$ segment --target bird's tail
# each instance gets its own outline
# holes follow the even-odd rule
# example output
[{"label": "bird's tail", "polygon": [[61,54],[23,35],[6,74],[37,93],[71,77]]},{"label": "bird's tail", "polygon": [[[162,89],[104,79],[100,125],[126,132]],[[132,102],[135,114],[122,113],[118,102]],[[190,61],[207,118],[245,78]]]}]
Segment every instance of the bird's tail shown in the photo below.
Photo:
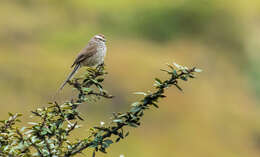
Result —
[{"label": "bird's tail", "polygon": [[72,78],[79,69],[80,68],[80,64],[76,64],[76,65],[73,70],[69,75],[65,81],[64,82],[59,89],[59,91],[61,91],[69,80]]}]

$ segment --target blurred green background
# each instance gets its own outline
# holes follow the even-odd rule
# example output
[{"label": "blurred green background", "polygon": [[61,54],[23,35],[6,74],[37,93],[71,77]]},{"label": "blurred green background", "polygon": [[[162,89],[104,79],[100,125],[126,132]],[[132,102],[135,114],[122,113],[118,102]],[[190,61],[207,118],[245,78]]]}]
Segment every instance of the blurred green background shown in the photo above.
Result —
[{"label": "blurred green background", "polygon": [[[167,98],[160,103],[160,109],[147,112],[139,129],[131,129],[130,137],[118,144],[114,144],[109,150],[107,156],[116,157],[123,153],[127,157],[156,157],[160,156],[179,157],[243,157],[247,156],[256,157],[260,155],[260,92],[260,17],[260,1],[254,0],[249,1],[241,0],[153,0],[123,0],[101,0],[97,1],[83,0],[2,0],[0,6],[0,96],[1,104],[0,119],[8,118],[7,112],[18,112],[24,114],[24,121],[32,121],[29,116],[32,109],[46,105],[48,101],[53,101],[53,96],[60,85],[70,71],[70,66],[75,56],[85,45],[94,34],[101,33],[105,34],[107,39],[108,53],[105,61],[109,74],[106,79],[105,84],[106,89],[116,96],[113,100],[106,100],[95,103],[82,105],[80,109],[86,120],[83,127],[74,135],[78,137],[87,136],[88,127],[99,124],[101,120],[107,122],[112,112],[126,111],[132,101],[136,100],[135,91],[146,91],[152,86],[154,77],[166,77],[158,70],[166,64],[174,62],[191,67],[196,66],[204,70],[195,80],[181,84],[184,89],[184,94],[173,88],[167,91]],[[60,102],[74,94],[67,86],[63,92],[57,99]]]}]

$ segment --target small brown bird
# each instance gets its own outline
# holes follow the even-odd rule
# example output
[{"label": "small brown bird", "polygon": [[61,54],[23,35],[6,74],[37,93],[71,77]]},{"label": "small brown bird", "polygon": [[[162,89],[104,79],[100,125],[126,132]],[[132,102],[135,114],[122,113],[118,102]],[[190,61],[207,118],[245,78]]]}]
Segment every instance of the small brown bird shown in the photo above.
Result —
[{"label": "small brown bird", "polygon": [[59,90],[62,90],[66,84],[75,74],[79,69],[79,68],[83,66],[87,66],[89,67],[99,65],[103,63],[104,61],[104,56],[105,58],[107,48],[106,47],[106,40],[104,35],[100,34],[98,34],[91,38],[92,39],[88,42],[87,46],[80,51],[71,67],[74,67],[73,71],[71,72],[65,81],[62,85]]}]

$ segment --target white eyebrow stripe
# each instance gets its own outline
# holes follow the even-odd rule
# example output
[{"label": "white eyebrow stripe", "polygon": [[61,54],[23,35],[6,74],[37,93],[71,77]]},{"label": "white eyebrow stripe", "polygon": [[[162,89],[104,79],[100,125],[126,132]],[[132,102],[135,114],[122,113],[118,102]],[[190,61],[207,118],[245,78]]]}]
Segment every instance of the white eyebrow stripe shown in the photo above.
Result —
[{"label": "white eyebrow stripe", "polygon": [[104,38],[98,35],[94,36],[99,39],[105,40],[104,39]]}]

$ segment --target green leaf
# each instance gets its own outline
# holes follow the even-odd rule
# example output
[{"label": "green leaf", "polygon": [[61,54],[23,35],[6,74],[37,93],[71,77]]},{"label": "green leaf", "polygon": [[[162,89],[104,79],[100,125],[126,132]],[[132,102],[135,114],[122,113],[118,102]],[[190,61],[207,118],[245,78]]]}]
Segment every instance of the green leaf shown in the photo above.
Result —
[{"label": "green leaf", "polygon": [[171,69],[174,70],[173,66],[167,63],[166,65]]},{"label": "green leaf", "polygon": [[21,122],[21,120],[20,119],[16,119],[16,122]]},{"label": "green leaf", "polygon": [[136,127],[135,128],[139,126],[135,123],[129,122],[128,121],[128,125],[132,127]]},{"label": "green leaf", "polygon": [[121,114],[117,116],[117,118],[121,118],[126,116],[128,114],[125,113],[123,114]]},{"label": "green leaf", "polygon": [[46,135],[48,132],[45,130],[43,130],[43,132],[42,130],[40,134],[42,135]]},{"label": "green leaf", "polygon": [[28,122],[28,124],[33,125],[38,125],[38,123],[32,122]]},{"label": "green leaf", "polygon": [[124,121],[121,119],[114,119],[113,122],[116,123],[122,123]]},{"label": "green leaf", "polygon": [[29,134],[35,131],[33,130],[29,130],[23,134]]},{"label": "green leaf", "polygon": [[5,145],[3,150],[6,151],[8,150],[9,146],[8,144],[6,147]]},{"label": "green leaf", "polygon": [[121,138],[119,136],[116,140],[116,142],[119,142]]},{"label": "green leaf", "polygon": [[109,139],[105,139],[107,140],[102,141],[110,145],[111,143],[112,145],[113,141]]},{"label": "green leaf", "polygon": [[136,107],[132,107],[130,111],[130,112],[135,113],[140,111],[141,110],[141,106],[134,106]]},{"label": "green leaf", "polygon": [[157,104],[153,103],[151,103],[154,107],[159,108],[159,106]]},{"label": "green leaf", "polygon": [[101,152],[105,154],[107,153],[104,147],[102,147],[98,150]]},{"label": "green leaf", "polygon": [[176,63],[173,63],[174,66],[179,69],[183,69],[185,68],[180,65]]},{"label": "green leaf", "polygon": [[139,115],[141,118],[144,114],[144,112],[142,110]]},{"label": "green leaf", "polygon": [[191,74],[189,74],[190,79],[191,78],[195,78],[196,77]]},{"label": "green leaf", "polygon": [[173,70],[173,74],[176,78],[178,75],[178,74],[176,70]]},{"label": "green leaf", "polygon": [[23,127],[19,130],[22,132],[28,127]]},{"label": "green leaf", "polygon": [[20,117],[24,114],[19,113],[18,112],[17,117]]},{"label": "green leaf", "polygon": [[92,148],[96,148],[98,146],[96,145],[98,144],[94,143],[88,147]]},{"label": "green leaf", "polygon": [[188,77],[183,76],[182,76],[179,78],[185,81],[189,80],[186,78]]},{"label": "green leaf", "polygon": [[83,88],[81,89],[85,92],[91,92],[93,90],[90,88]]},{"label": "green leaf", "polygon": [[9,112],[8,113],[8,114],[11,118],[13,115],[13,114]]},{"label": "green leaf", "polygon": [[98,84],[98,81],[93,79],[91,79],[92,82],[96,84]]},{"label": "green leaf", "polygon": [[177,84],[174,85],[181,91],[183,91],[183,89]]},{"label": "green leaf", "polygon": [[155,77],[155,82],[160,85],[161,83],[162,85],[162,81],[160,79],[156,78]]},{"label": "green leaf", "polygon": [[135,102],[130,105],[132,106],[137,106],[141,103],[139,102]]},{"label": "green leaf", "polygon": [[202,72],[204,70],[195,68],[194,71],[198,73]]},{"label": "green leaf", "polygon": [[31,139],[32,143],[34,143],[38,140],[36,136],[32,136]]},{"label": "green leaf", "polygon": [[104,80],[104,78],[98,78],[97,81],[99,82],[103,82]]},{"label": "green leaf", "polygon": [[109,147],[109,145],[113,143],[113,141],[109,139],[107,139],[103,141],[103,145],[101,145],[105,148]]},{"label": "green leaf", "polygon": [[160,70],[169,74],[171,74],[171,72],[167,70],[161,69]]},{"label": "green leaf", "polygon": [[148,94],[144,92],[134,92],[134,94],[141,95],[147,96],[146,95]]},{"label": "green leaf", "polygon": [[50,154],[50,152],[48,150],[44,149],[42,149],[42,152],[44,156],[49,156]]}]

